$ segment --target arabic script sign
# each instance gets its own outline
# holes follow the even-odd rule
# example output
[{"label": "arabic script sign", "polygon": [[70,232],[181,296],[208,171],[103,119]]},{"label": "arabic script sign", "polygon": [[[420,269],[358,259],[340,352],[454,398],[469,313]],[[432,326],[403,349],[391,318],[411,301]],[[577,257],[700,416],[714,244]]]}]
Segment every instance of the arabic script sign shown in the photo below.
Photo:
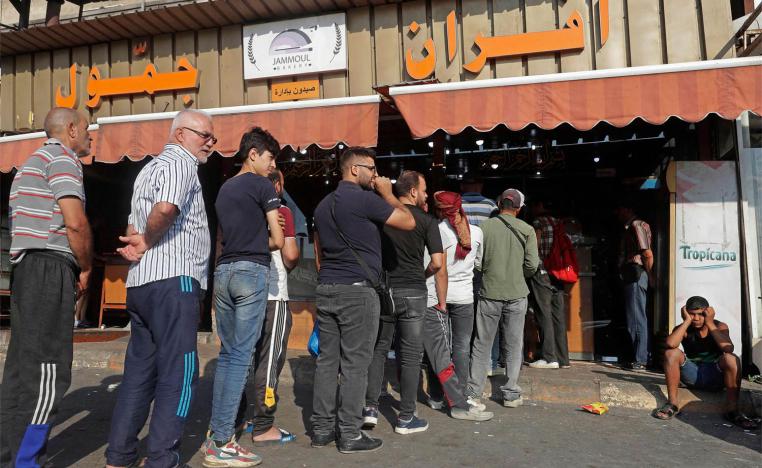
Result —
[{"label": "arabic script sign", "polygon": [[271,102],[306,99],[320,98],[319,85],[319,80],[304,80],[304,81],[281,83],[273,83],[271,90]]},{"label": "arabic script sign", "polygon": [[[474,73],[479,73],[490,59],[505,57],[552,53],[585,49],[585,33],[582,15],[576,10],[570,14],[563,26],[556,30],[532,32],[502,36],[485,37],[480,33],[473,39],[473,43],[480,52],[472,61],[463,65],[464,70]],[[422,59],[414,59],[412,48],[405,51],[405,67],[409,76],[417,80],[425,79],[434,73],[437,59],[437,53],[433,39],[429,38],[423,43]],[[457,53],[456,21],[455,11],[451,11],[447,16],[445,25],[447,58],[450,63]],[[606,43],[609,33],[609,0],[599,0],[599,14],[600,46]],[[421,29],[417,22],[413,21],[409,26],[410,33],[415,36]]]},{"label": "arabic script sign", "polygon": [[245,79],[254,79],[310,73],[317,73],[334,70],[343,70],[347,68],[346,25],[346,15],[342,13],[314,17],[245,26],[243,30],[243,54]]},{"label": "arabic script sign", "polygon": [[[152,95],[158,91],[171,91],[194,88],[198,88],[198,72],[185,57],[178,59],[178,71],[163,73],[159,73],[154,64],[148,64],[141,75],[103,79],[98,68],[94,66],[90,68],[86,87],[89,98],[86,103],[88,107],[93,108],[97,107],[103,97],[129,94],[146,93]],[[60,85],[56,89],[56,105],[60,107],[76,108],[77,104],[77,64],[72,64],[69,71],[69,96],[64,96]],[[183,96],[184,101],[188,103],[189,97]]]}]

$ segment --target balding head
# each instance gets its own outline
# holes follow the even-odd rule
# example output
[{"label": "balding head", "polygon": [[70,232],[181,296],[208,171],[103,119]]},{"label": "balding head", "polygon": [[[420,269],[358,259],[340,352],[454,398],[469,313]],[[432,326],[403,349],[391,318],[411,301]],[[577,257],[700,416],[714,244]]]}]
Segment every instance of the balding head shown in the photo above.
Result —
[{"label": "balding head", "polygon": [[76,125],[81,122],[82,117],[76,110],[62,107],[57,107],[50,110],[44,121],[44,131],[49,138],[60,138],[70,125]]},{"label": "balding head", "polygon": [[87,129],[88,125],[88,121],[84,114],[73,109],[61,107],[56,107],[49,111],[44,121],[44,131],[49,138],[55,138],[72,150],[80,157],[87,156],[90,152],[90,137]]},{"label": "balding head", "polygon": [[181,145],[192,154],[198,158],[201,163],[205,163],[212,150],[212,147],[216,142],[213,131],[212,117],[205,112],[192,109],[186,109],[178,113],[173,120],[170,132],[169,139],[170,143],[175,143]]}]

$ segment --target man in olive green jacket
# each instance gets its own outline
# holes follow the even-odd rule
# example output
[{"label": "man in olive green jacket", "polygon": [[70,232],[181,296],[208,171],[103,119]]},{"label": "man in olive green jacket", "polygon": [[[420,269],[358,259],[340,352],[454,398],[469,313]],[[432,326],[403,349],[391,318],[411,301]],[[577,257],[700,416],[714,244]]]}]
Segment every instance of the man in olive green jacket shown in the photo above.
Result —
[{"label": "man in olive green jacket", "polygon": [[534,275],[539,265],[539,257],[535,230],[528,224],[516,218],[524,204],[524,195],[516,189],[506,189],[499,199],[500,215],[484,222],[481,226],[484,234],[483,257],[481,268],[483,276],[476,316],[475,336],[473,341],[470,372],[467,393],[473,403],[479,403],[490,366],[491,346],[500,325],[503,337],[501,344],[506,360],[507,383],[501,387],[504,407],[519,407],[523,402],[518,380],[522,361],[523,332],[529,291],[525,279]]}]

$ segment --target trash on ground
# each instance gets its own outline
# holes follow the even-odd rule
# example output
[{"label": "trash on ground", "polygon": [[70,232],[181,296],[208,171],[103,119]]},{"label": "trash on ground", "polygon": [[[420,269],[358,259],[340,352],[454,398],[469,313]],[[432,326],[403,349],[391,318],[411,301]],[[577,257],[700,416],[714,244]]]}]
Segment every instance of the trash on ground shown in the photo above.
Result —
[{"label": "trash on ground", "polygon": [[730,428],[734,426],[731,424],[725,423],[721,424],[725,427],[726,427]]},{"label": "trash on ground", "polygon": [[593,414],[600,415],[605,414],[609,410],[607,406],[600,402],[595,402],[590,404],[584,405],[580,407],[583,410],[589,412]]}]

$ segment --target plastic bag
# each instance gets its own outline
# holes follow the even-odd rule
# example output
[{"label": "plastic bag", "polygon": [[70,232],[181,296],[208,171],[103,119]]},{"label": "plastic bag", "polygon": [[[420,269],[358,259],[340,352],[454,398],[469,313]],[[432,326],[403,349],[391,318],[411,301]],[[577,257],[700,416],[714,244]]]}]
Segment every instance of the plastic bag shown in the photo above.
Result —
[{"label": "plastic bag", "polygon": [[308,341],[308,351],[313,357],[317,357],[319,354],[319,336],[318,325],[317,320],[314,324],[313,329]]}]

